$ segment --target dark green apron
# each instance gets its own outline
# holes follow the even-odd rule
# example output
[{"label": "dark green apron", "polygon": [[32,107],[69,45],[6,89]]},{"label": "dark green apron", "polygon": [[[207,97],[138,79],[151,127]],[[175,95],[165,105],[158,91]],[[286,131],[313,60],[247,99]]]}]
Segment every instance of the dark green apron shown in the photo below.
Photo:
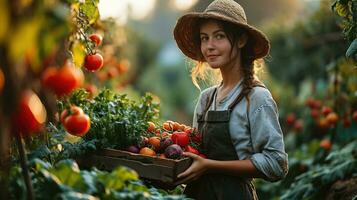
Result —
[{"label": "dark green apron", "polygon": [[[230,105],[228,110],[218,111],[208,110],[213,101],[216,92],[215,88],[212,95],[208,95],[207,104],[202,115],[197,115],[198,130],[202,135],[202,145],[201,147],[202,153],[206,155],[208,159],[219,160],[239,160],[231,139],[229,129],[230,114],[236,104],[237,105],[243,97],[242,95],[238,95],[234,102]],[[187,197],[199,200],[245,200],[258,199],[256,195],[255,189],[250,179],[241,178],[236,176],[225,175],[217,173],[209,173],[203,175],[198,179],[188,184],[187,185],[184,192]]]}]

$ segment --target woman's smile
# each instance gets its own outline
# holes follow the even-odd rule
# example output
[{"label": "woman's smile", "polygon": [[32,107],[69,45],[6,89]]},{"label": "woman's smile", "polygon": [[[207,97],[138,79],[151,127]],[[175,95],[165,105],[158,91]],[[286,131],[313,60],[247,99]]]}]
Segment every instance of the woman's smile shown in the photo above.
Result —
[{"label": "woman's smile", "polygon": [[231,51],[232,47],[225,33],[221,27],[217,23],[213,21],[209,21],[203,24],[200,29],[201,47],[201,51],[205,58],[208,64],[213,68],[217,68],[224,67],[231,59]]}]

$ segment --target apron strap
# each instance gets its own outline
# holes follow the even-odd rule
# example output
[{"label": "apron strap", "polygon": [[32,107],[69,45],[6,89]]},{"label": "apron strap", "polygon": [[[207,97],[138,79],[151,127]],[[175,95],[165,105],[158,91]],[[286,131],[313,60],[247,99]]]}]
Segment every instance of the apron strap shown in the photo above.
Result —
[{"label": "apron strap", "polygon": [[217,88],[214,88],[213,92],[212,92],[210,96],[208,93],[206,101],[207,102],[205,106],[204,113],[203,111],[203,116],[205,116],[205,115],[212,103],[214,99],[215,93],[216,95]]},{"label": "apron strap", "polygon": [[[246,97],[248,103],[247,104],[247,111],[248,113],[249,105],[249,100],[248,96],[244,96],[242,92],[242,90],[240,93],[234,101],[229,105],[228,110],[231,112],[236,105],[245,97]],[[252,86],[252,88],[257,87],[267,88],[264,85],[258,82],[255,83]]]}]

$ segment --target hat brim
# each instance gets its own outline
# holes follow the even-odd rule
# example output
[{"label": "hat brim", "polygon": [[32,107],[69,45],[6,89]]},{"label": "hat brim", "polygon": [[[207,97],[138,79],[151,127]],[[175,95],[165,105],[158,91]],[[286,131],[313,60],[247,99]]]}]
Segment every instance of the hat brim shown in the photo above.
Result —
[{"label": "hat brim", "polygon": [[213,13],[203,13],[193,12],[184,15],[180,18],[178,20],[174,29],[174,37],[178,46],[185,55],[194,60],[198,61],[205,62],[205,60],[200,50],[200,48],[195,45],[194,40],[195,35],[194,31],[196,26],[199,19],[213,19],[231,22],[239,27],[246,30],[250,38],[251,43],[253,52],[254,59],[264,58],[269,53],[270,47],[270,43],[266,35],[262,32],[256,28],[248,24],[240,23],[222,15],[220,15]]}]

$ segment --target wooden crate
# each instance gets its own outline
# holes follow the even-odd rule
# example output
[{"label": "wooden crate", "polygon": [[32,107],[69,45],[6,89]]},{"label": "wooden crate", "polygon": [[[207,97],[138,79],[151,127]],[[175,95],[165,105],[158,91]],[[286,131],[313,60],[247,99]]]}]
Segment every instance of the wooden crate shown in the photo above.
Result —
[{"label": "wooden crate", "polygon": [[98,169],[110,171],[120,165],[128,167],[136,171],[139,175],[142,178],[150,180],[160,185],[167,185],[168,187],[172,187],[176,185],[177,178],[176,178],[178,174],[184,171],[190,166],[192,162],[192,158],[185,158],[178,160],[169,159],[165,159],[157,157],[153,157],[132,153],[125,151],[118,150],[112,149],[104,149],[91,155],[87,155],[79,159],[78,160],[79,165],[85,167],[97,167]]}]

